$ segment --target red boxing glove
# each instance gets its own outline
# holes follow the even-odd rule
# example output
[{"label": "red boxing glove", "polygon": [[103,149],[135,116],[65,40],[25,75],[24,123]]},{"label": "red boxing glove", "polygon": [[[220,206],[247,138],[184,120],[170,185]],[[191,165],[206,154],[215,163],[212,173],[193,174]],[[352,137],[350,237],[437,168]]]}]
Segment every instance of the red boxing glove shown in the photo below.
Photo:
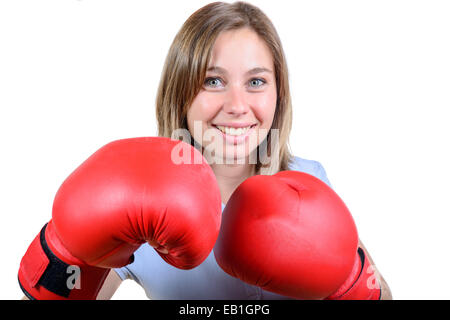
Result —
[{"label": "red boxing glove", "polygon": [[344,203],[330,187],[320,180],[308,174],[295,171],[284,171],[271,176],[253,176],[242,183],[231,196],[223,213],[221,228],[214,252],[218,264],[225,272],[250,284],[260,286],[262,289],[298,299],[378,299],[381,290],[367,286],[367,270],[370,264],[363,251],[358,248],[358,234],[352,216]]},{"label": "red boxing glove", "polygon": [[192,153],[197,161],[191,164],[175,164],[172,158],[173,148],[184,142],[159,137],[127,139],[112,142],[96,152],[83,163],[63,182],[54,199],[52,219],[30,245],[20,264],[19,282],[26,295],[32,299],[95,299],[110,269],[125,266],[132,261],[133,253],[141,244],[148,242],[158,247],[160,256],[168,263],[178,268],[189,269],[199,265],[210,253],[218,236],[221,214],[221,201],[219,188],[212,170],[197,150],[187,144],[181,149]]}]

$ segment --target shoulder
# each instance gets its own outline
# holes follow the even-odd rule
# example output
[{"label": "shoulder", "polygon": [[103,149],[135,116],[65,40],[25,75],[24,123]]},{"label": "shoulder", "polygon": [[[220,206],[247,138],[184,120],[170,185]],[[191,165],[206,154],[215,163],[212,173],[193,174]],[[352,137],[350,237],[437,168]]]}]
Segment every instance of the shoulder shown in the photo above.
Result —
[{"label": "shoulder", "polygon": [[325,169],[319,161],[306,159],[294,156],[289,160],[288,170],[298,171],[306,173],[312,175],[326,183],[331,187],[331,185],[328,179]]}]

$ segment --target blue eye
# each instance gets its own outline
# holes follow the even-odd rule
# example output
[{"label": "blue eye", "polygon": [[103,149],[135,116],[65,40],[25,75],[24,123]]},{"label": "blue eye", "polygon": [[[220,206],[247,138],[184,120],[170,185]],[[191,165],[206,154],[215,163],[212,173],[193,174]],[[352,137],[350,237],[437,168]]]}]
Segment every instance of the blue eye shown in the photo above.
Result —
[{"label": "blue eye", "polygon": [[211,87],[215,88],[220,86],[221,84],[221,80],[218,78],[207,78],[205,81],[205,85]]},{"label": "blue eye", "polygon": [[250,80],[250,86],[253,87],[259,87],[265,84],[267,82],[262,79],[257,78]]}]

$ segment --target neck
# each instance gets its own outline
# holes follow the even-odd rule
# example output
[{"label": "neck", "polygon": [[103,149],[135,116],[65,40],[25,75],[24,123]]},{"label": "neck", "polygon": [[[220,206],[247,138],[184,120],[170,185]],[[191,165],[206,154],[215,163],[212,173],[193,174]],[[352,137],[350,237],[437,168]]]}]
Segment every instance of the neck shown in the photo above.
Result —
[{"label": "neck", "polygon": [[255,174],[255,165],[247,164],[216,164],[210,165],[215,175],[220,189],[222,202],[226,204],[234,191],[243,181]]}]

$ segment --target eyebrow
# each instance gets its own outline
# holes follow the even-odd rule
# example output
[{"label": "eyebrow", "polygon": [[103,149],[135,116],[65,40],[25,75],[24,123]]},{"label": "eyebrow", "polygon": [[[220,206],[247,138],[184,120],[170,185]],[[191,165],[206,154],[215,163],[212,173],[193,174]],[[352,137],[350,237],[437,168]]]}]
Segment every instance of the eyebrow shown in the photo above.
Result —
[{"label": "eyebrow", "polygon": [[[272,73],[272,70],[262,67],[256,67],[246,72],[246,75],[253,75],[266,72],[268,73]],[[208,72],[215,72],[219,74],[226,74],[228,73],[224,68],[216,66],[212,66],[207,69]]]}]

